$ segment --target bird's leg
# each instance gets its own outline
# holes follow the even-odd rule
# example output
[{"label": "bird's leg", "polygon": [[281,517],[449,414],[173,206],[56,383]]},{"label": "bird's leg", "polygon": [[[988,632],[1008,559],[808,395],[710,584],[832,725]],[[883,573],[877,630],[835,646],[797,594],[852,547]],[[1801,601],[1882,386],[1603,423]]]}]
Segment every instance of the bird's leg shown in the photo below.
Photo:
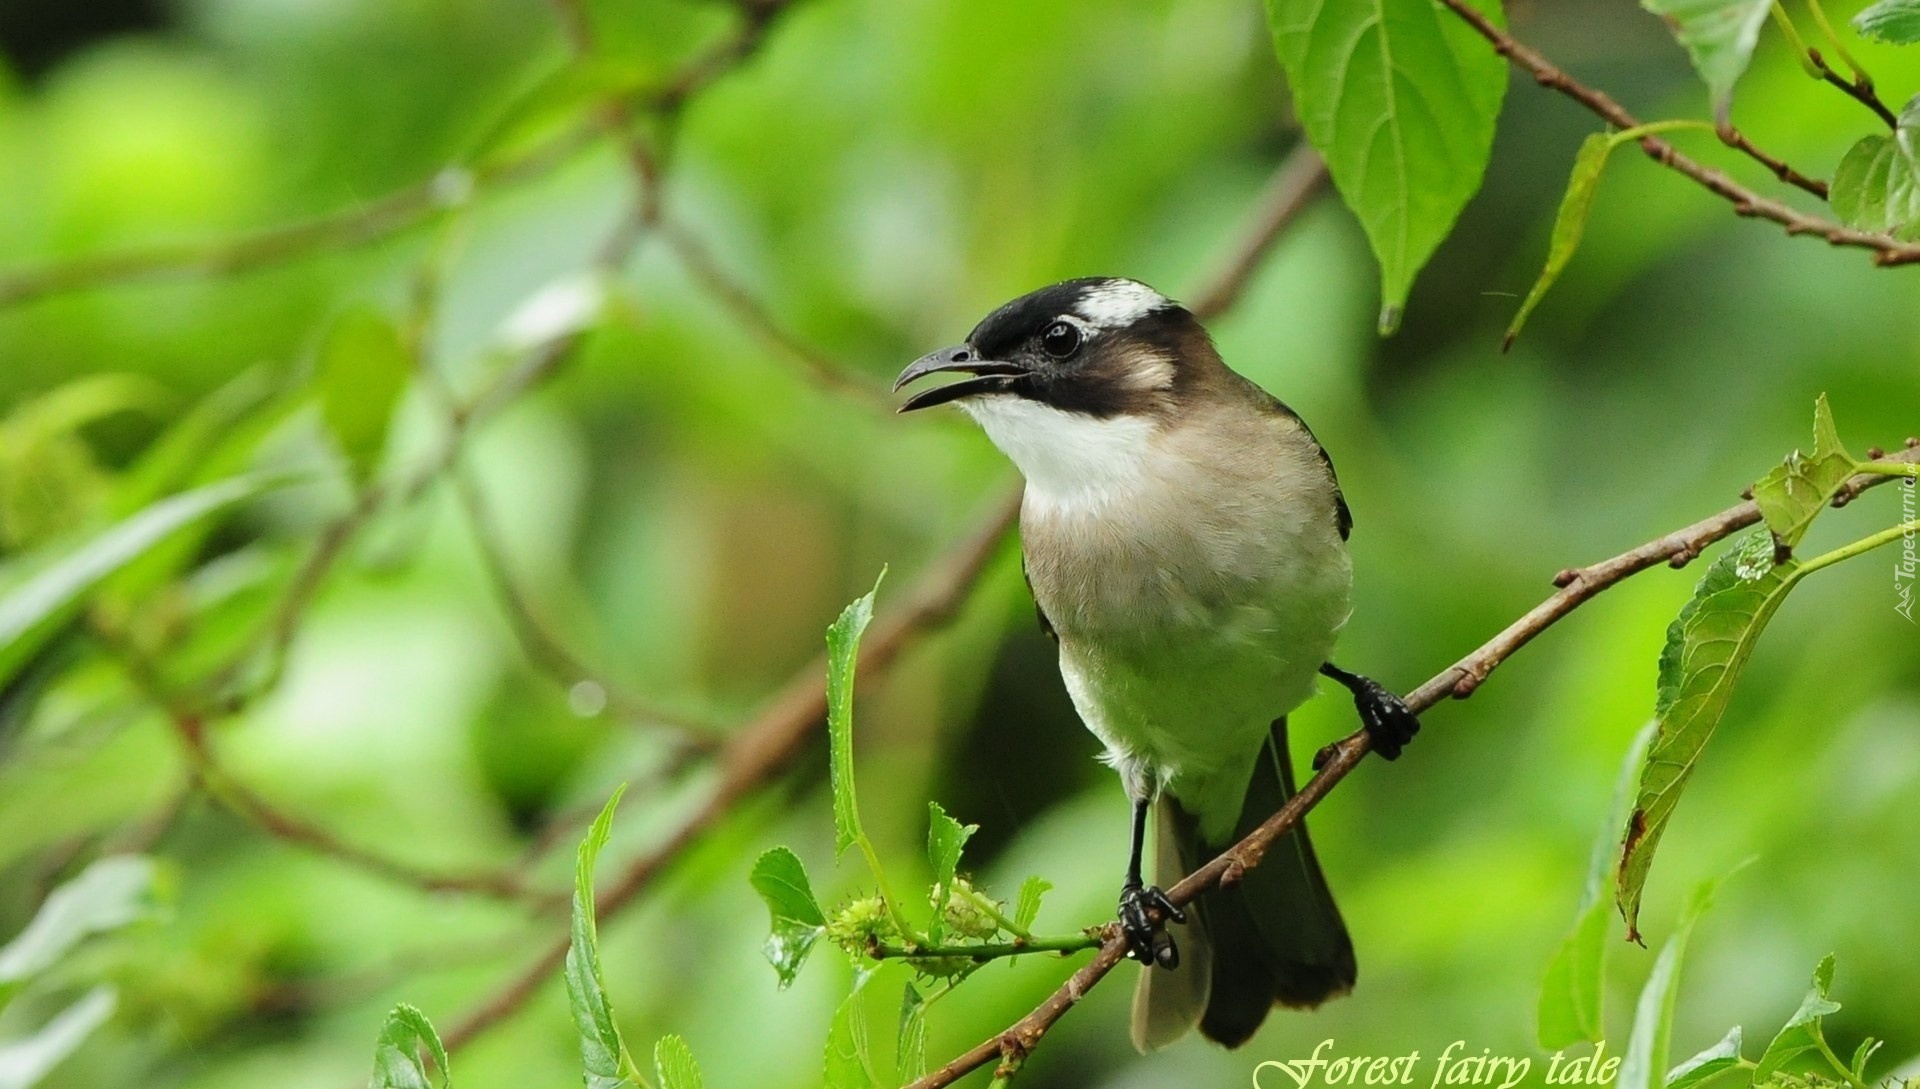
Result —
[{"label": "bird's leg", "polygon": [[1354,696],[1356,709],[1371,740],[1373,749],[1386,759],[1395,760],[1420,728],[1417,716],[1398,696],[1370,678],[1343,670],[1328,661],[1321,666],[1319,672],[1346,687]]},{"label": "bird's leg", "polygon": [[[1186,922],[1186,915],[1171,902],[1161,888],[1144,885],[1141,872],[1146,820],[1151,799],[1141,798],[1134,801],[1131,849],[1126,881],[1119,899],[1118,913],[1122,928],[1129,942],[1129,956],[1148,965],[1156,964],[1169,969],[1177,967],[1179,959],[1177,945],[1164,928],[1165,921]],[[1157,910],[1161,920],[1156,924],[1153,914]]]}]

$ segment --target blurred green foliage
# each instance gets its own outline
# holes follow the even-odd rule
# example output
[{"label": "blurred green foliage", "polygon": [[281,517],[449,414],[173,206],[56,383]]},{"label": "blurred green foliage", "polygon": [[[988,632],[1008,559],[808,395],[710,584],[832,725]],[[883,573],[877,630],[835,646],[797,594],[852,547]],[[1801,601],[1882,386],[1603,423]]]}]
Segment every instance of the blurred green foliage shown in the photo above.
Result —
[{"label": "blurred green foliage", "polygon": [[[101,854],[149,853],[178,875],[172,918],[98,937],[4,1012],[0,1038],[19,1039],[104,980],[118,1007],[43,1086],[358,1085],[390,1008],[412,1002],[445,1034],[567,929],[547,902],[423,889],[342,858],[235,798],[192,789],[205,751],[284,819],[427,874],[517,873],[546,893],[568,888],[566,851],[618,781],[634,783],[605,849],[610,865],[658,846],[716,780],[706,752],[820,654],[820,631],[887,564],[910,587],[1011,483],[1004,461],[964,421],[897,420],[795,359],[795,340],[868,390],[1012,295],[1069,275],[1115,273],[1190,292],[1235,246],[1267,174],[1299,137],[1260,6],[1246,1],[799,0],[734,67],[637,132],[671,142],[661,206],[775,327],[757,322],[663,236],[604,260],[633,200],[630,167],[615,141],[593,137],[596,94],[645,93],[740,32],[739,11],[715,0],[594,0],[595,59],[577,65],[553,8],[526,0],[179,0],[162,29],[101,39],[0,88],[0,596],[164,499],[256,472],[277,484],[106,575],[0,687],[0,936],[22,932],[49,891]],[[1752,221],[1638,156],[1618,156],[1593,201],[1580,249],[1507,357],[1499,336],[1543,261],[1570,162],[1597,122],[1525,81],[1510,87],[1484,186],[1415,284],[1398,336],[1377,341],[1378,273],[1364,234],[1336,200],[1315,203],[1213,329],[1226,359],[1298,408],[1333,454],[1353,509],[1357,603],[1341,658],[1402,689],[1441,669],[1543,597],[1550,577],[1721,509],[1804,439],[1806,407],[1825,392],[1854,450],[1920,432],[1920,280]],[[1241,1053],[1190,1042],[1143,1060],[1126,1045],[1121,980],[1092,992],[1024,1068],[1022,1085],[1246,1084],[1258,1060],[1303,1055],[1328,1037],[1353,1054],[1437,1053],[1450,1042],[1531,1055],[1546,965],[1571,926],[1620,758],[1653,709],[1661,639],[1697,577],[1653,570],[1606,593],[1518,655],[1468,703],[1438,708],[1406,760],[1366,766],[1313,814],[1315,838],[1360,950],[1356,993],[1311,1015],[1280,1015]],[[1671,936],[1686,888],[1755,855],[1693,936],[1671,1054],[1704,1049],[1729,1026],[1788,1020],[1807,965],[1836,952],[1850,1000],[1822,1026],[1836,1052],[1884,1035],[1876,1077],[1920,1056],[1913,877],[1920,854],[1920,648],[1884,551],[1807,581],[1769,627],[1666,836],[1641,917],[1653,945]],[[1127,807],[1070,709],[1007,548],[953,621],[862,682],[859,754],[863,827],[904,888],[920,884],[928,798],[973,825],[962,868],[995,890],[1040,873],[1055,885],[1034,926],[1058,933],[1107,918],[1125,852]],[[601,920],[602,967],[629,1040],[683,1036],[710,1085],[814,1086],[825,1040],[899,1018],[897,985],[859,990],[825,957],[783,992],[761,953],[768,913],[745,877],[769,846],[832,854],[825,730],[783,776],[718,819],[632,906]],[[1514,32],[1649,118],[1704,117],[1708,99],[1662,23],[1629,4],[1511,3]],[[1879,123],[1764,34],[1733,108],[1744,133],[1823,178]],[[521,1014],[454,1050],[460,1089],[574,1083],[581,1059],[557,970]],[[1065,963],[1030,956],[983,972],[919,1019],[934,1064],[1004,1027],[1060,982]],[[1620,1042],[1654,958],[1612,928],[1602,1022]],[[1897,484],[1820,519],[1809,556],[1899,521]],[[1920,85],[1915,50],[1851,41],[1896,107]],[[146,263],[122,283],[110,261],[48,293],[22,293],[15,273],[130,252]],[[1298,761],[1351,725],[1345,700],[1318,699],[1293,716]],[[1773,177],[1699,133],[1673,140],[1770,194]],[[823,903],[871,891],[816,866]],[[219,241],[281,223],[306,226],[237,250]],[[409,230],[356,231],[366,208]]]}]

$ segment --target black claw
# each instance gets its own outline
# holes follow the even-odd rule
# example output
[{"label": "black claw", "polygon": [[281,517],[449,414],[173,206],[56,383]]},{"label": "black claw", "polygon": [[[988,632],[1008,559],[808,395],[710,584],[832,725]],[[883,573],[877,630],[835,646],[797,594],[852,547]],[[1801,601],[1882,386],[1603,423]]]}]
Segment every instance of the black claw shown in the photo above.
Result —
[{"label": "black claw", "polygon": [[[1420,728],[1417,716],[1396,694],[1369,678],[1342,670],[1329,662],[1322,666],[1321,673],[1347,687],[1354,697],[1356,709],[1375,751],[1388,760],[1396,759]],[[1316,769],[1322,760],[1316,757]]]},{"label": "black claw", "polygon": [[1419,719],[1398,696],[1377,683],[1363,678],[1364,684],[1355,691],[1355,702],[1375,751],[1388,760],[1396,759],[1420,729]]},{"label": "black claw", "polygon": [[[1120,922],[1129,944],[1129,957],[1150,965],[1156,964],[1169,969],[1177,967],[1179,960],[1178,948],[1173,938],[1164,928],[1165,921],[1186,923],[1186,914],[1171,902],[1160,888],[1130,884],[1124,888],[1120,897],[1118,911]],[[1159,922],[1155,920],[1154,912],[1159,913]]]}]

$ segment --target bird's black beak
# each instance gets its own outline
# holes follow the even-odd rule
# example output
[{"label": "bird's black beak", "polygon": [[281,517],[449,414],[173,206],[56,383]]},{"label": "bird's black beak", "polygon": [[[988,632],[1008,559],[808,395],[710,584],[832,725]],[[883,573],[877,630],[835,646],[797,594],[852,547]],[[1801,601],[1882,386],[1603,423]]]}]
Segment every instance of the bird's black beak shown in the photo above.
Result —
[{"label": "bird's black beak", "polygon": [[915,361],[900,374],[893,386],[895,392],[930,373],[956,372],[975,376],[964,380],[923,391],[909,398],[898,410],[902,413],[949,402],[980,393],[1006,391],[1014,380],[1029,372],[1026,367],[1008,362],[984,359],[969,345],[964,344],[932,352]]}]

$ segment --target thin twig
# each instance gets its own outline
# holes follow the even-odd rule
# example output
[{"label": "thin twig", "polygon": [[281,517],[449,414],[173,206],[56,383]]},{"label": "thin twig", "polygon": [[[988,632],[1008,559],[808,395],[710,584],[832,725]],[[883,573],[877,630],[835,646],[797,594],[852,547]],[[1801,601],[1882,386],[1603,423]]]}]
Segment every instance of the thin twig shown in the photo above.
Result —
[{"label": "thin twig", "polygon": [[1831,68],[1817,48],[1809,47],[1806,52],[1808,58],[1823,80],[1861,103],[1874,113],[1891,129],[1897,130],[1899,126],[1898,116],[1878,96],[1870,80],[1864,78],[1863,74],[1857,73],[1855,79],[1849,80],[1841,76]]},{"label": "thin twig", "polygon": [[[1655,161],[1686,176],[1732,204],[1739,215],[1770,220],[1782,226],[1791,235],[1810,234],[1823,238],[1833,245],[1871,250],[1875,264],[1884,267],[1920,262],[1920,243],[1904,243],[1887,235],[1857,230],[1802,212],[1741,185],[1721,171],[1700,164],[1657,137],[1647,136],[1638,141],[1643,151]],[[1513,38],[1465,0],[1439,0],[1474,29],[1515,66],[1529,73],[1538,83],[1572,98],[1618,129],[1638,128],[1640,120],[1605,93],[1579,82],[1530,47]]]},{"label": "thin twig", "polygon": [[[1489,674],[1526,643],[1592,597],[1632,575],[1658,565],[1683,566],[1710,544],[1762,520],[1757,505],[1748,501],[1594,565],[1560,572],[1554,581],[1559,590],[1487,642],[1404,697],[1408,707],[1419,713],[1447,698],[1467,698]],[[1371,749],[1371,737],[1362,729],[1324,748],[1316,759],[1316,772],[1285,805],[1245,838],[1174,885],[1166,894],[1174,906],[1183,906],[1214,886],[1235,884],[1339,782],[1355,768]],[[1056,1022],[1125,958],[1128,940],[1114,926],[1100,952],[1038,1006],[1013,1025],[910,1084],[906,1089],[938,1089],[991,1062],[1020,1064]],[[1851,479],[1834,502],[1840,506],[1865,490],[1899,477],[1863,473]],[[1920,464],[1920,448],[1911,447],[1889,459]]]},{"label": "thin twig", "polygon": [[1766,152],[1753,143],[1742,131],[1729,123],[1716,127],[1716,131],[1722,142],[1746,154],[1764,166],[1782,182],[1793,185],[1825,201],[1829,199],[1829,187],[1827,182],[1803,175],[1783,160]]},{"label": "thin twig", "polygon": [[1250,219],[1251,226],[1235,236],[1243,241],[1212,277],[1189,299],[1188,310],[1203,320],[1215,317],[1232,308],[1272,247],[1298,215],[1324,187],[1328,177],[1326,164],[1317,151],[1303,139],[1274,171]]},{"label": "thin twig", "polygon": [[788,331],[761,300],[723,268],[708,247],[686,228],[670,220],[660,222],[661,234],[686,270],[708,292],[732,313],[737,321],[774,350],[799,364],[810,380],[830,392],[841,393],[890,412],[895,405],[883,384],[858,374]]}]

